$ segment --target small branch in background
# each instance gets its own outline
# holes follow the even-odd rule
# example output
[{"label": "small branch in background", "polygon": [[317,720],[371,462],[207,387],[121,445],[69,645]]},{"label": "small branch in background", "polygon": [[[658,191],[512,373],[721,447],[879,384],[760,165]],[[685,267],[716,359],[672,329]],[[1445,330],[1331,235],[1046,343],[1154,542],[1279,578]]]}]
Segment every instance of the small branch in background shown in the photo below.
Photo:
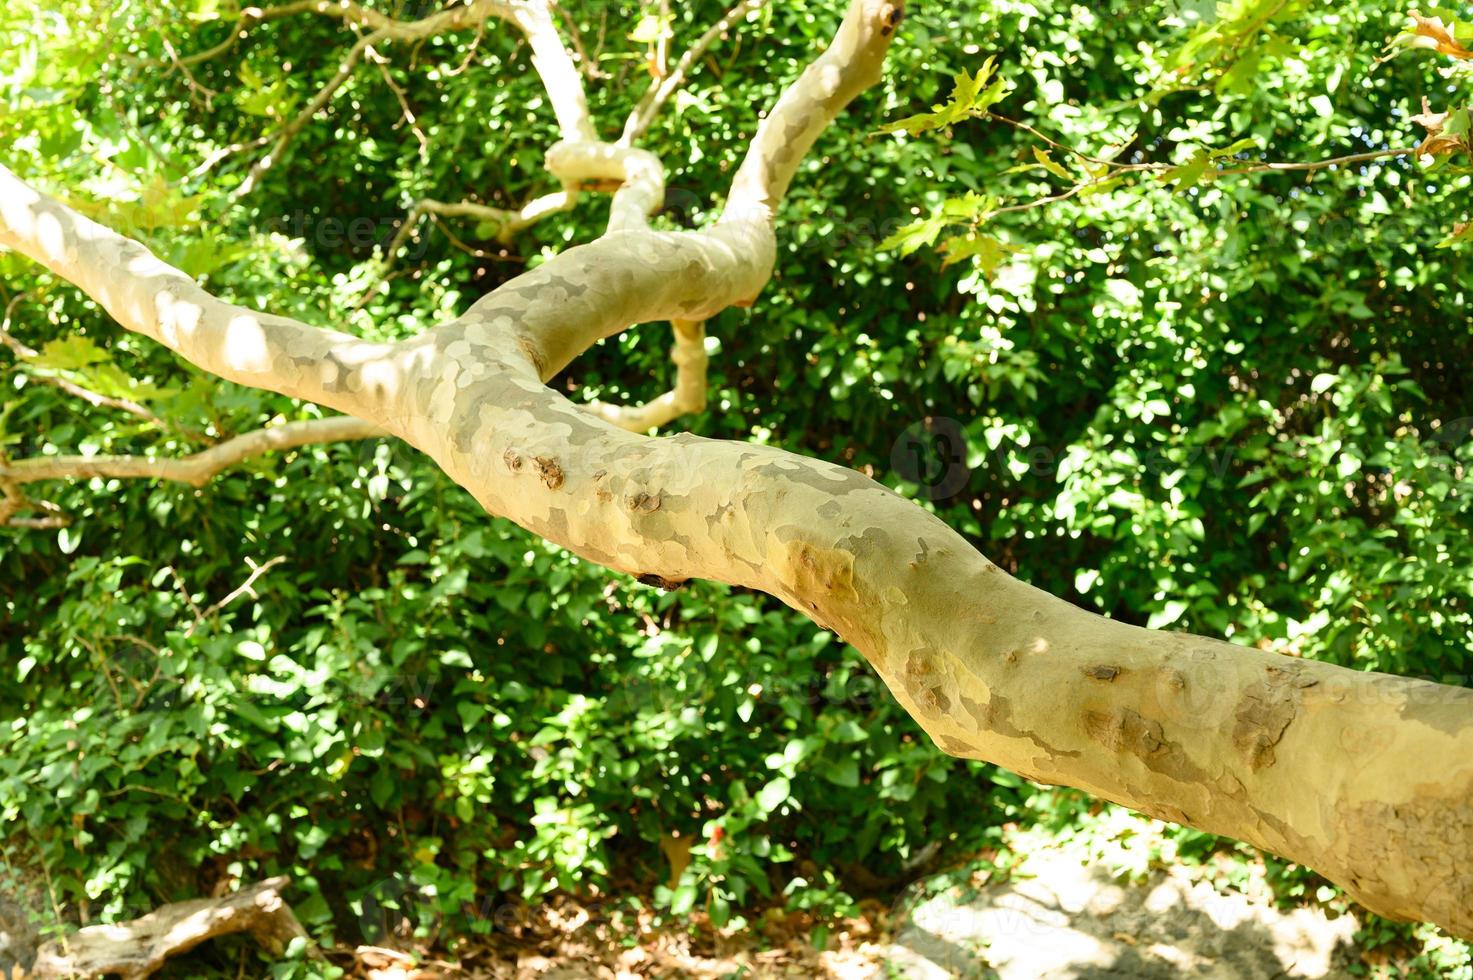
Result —
[{"label": "small branch in background", "polygon": [[245,180],[232,192],[232,197],[239,198],[249,193],[268,169],[279,160],[297,134],[303,130],[315,115],[329,103],[334,95],[352,76],[354,69],[372,44],[389,36],[381,29],[358,39],[340,63],[332,78],[321,88],[309,103],[279,130],[269,151],[252,165]]},{"label": "small branch in background", "polygon": [[[33,501],[12,481],[0,477],[0,526],[37,530],[57,529],[68,526],[72,519],[55,505],[45,501]],[[39,510],[46,516],[17,516],[24,510]]]},{"label": "small branch in background", "polygon": [[76,456],[44,456],[0,463],[0,480],[19,485],[48,480],[79,478],[141,478],[171,480],[200,488],[221,471],[252,456],[319,443],[371,438],[384,435],[384,431],[374,424],[349,416],[286,423],[253,431],[227,440],[198,453],[180,458],[115,455]]},{"label": "small branch in background", "polygon": [[249,575],[243,583],[225,596],[202,611],[196,611],[196,622],[185,631],[184,636],[189,637],[208,619],[242,596],[249,594],[251,598],[258,598],[253,588],[255,582],[268,570],[286,560],[284,556],[278,556],[258,565],[252,559],[246,558],[247,563],[251,570]]},{"label": "small branch in background", "polygon": [[582,73],[590,82],[612,77],[599,69],[596,60],[590,57],[584,45],[581,33],[575,21],[556,0],[548,0],[548,8],[561,19],[567,30],[570,40],[578,58]]},{"label": "small branch in background", "polygon": [[[293,422],[253,431],[225,441],[193,455],[175,459],[138,456],[103,455],[89,456],[44,456],[12,461],[0,456],[0,526],[35,529],[61,528],[70,524],[70,518],[55,504],[31,500],[21,488],[26,484],[50,480],[81,478],[142,478],[172,480],[200,488],[221,471],[252,456],[311,444],[372,438],[386,434],[374,424],[347,415],[332,418]],[[17,516],[28,508],[43,512],[43,516]]]},{"label": "small branch in background", "polygon": [[444,202],[429,198],[421,199],[412,207],[388,244],[380,254],[379,278],[385,277],[398,259],[399,253],[424,217],[430,216],[457,248],[479,257],[499,257],[468,245],[456,236],[440,221],[440,217],[470,217],[482,222],[496,225],[496,238],[503,244],[509,243],[514,235],[553,214],[570,210],[576,202],[579,192],[574,189],[565,189],[533,199],[518,209],[503,209],[468,201]]},{"label": "small branch in background", "polygon": [[399,103],[404,120],[414,134],[420,146],[420,159],[425,162],[429,162],[429,141],[427,136],[419,126],[415,114],[409,105],[404,91],[393,78],[387,64],[387,59],[377,53],[370,44],[367,49],[368,58],[377,68]]},{"label": "small branch in background", "polygon": [[196,626],[203,618],[203,614],[190,592],[182,576],[177,569],[171,565],[164,568],[173,579],[180,594],[185,600],[196,620]]},{"label": "small branch in background", "polygon": [[651,401],[636,405],[617,405],[594,401],[581,407],[604,420],[627,430],[642,433],[662,426],[683,415],[697,413],[705,409],[707,402],[707,377],[708,357],[706,353],[704,321],[672,321],[674,341],[671,356],[676,368],[676,379],[671,390]]},{"label": "small branch in background", "polygon": [[213,111],[213,98],[219,93],[200,83],[194,76],[185,62],[181,60],[171,43],[166,38],[163,42],[164,48],[169,57],[171,62],[183,75],[191,100],[202,105],[205,111]]},{"label": "small branch in background", "polygon": [[455,68],[445,72],[445,77],[455,77],[465,72],[471,63],[485,35],[486,23],[484,20],[477,24],[476,32],[460,64]]},{"label": "small branch in background", "polygon": [[716,41],[748,14],[763,7],[767,0],[743,0],[731,8],[686,51],[669,74],[653,82],[629,116],[619,141],[619,145],[630,145],[644,134],[668,99],[684,82],[693,67]]}]

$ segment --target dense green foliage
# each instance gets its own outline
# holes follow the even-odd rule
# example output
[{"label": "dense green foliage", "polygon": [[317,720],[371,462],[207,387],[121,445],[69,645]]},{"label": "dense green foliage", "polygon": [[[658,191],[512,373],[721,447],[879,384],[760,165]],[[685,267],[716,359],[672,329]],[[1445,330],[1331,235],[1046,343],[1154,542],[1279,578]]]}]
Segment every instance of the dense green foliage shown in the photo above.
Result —
[{"label": "dense green foliage", "polygon": [[[1467,217],[1467,157],[1395,158],[1312,173],[1210,174],[1251,160],[1311,161],[1419,143],[1422,96],[1439,112],[1473,101],[1446,57],[1417,49],[1376,65],[1407,12],[1368,0],[1074,4],[967,0],[911,11],[887,78],[824,136],[783,207],[777,276],[757,305],[715,318],[710,410],[678,424],[706,436],[760,440],[854,465],[924,502],[1019,577],[1108,615],[1371,668],[1467,683],[1473,553],[1468,531],[1470,255],[1453,228]],[[851,651],[771,598],[701,583],[666,594],[585,564],[491,516],[411,449],[389,442],[319,448],[253,462],[202,488],[95,480],[33,488],[73,518],[63,530],[0,530],[0,833],[10,865],[44,868],[57,903],[111,917],[206,891],[221,877],[292,873],[296,910],[318,935],[375,939],[396,903],[445,937],[495,928],[498,907],[557,888],[647,894],[678,916],[703,908],[718,925],[769,894],[832,913],[942,857],[975,851],[1001,827],[1071,800],[937,751]],[[0,9],[3,163],[132,235],[232,300],[384,337],[410,336],[562,247],[597,235],[608,201],[597,194],[503,247],[471,224],[425,225],[381,291],[372,252],[419,196],[511,206],[552,188],[539,163],[556,131],[523,42],[503,26],[382,49],[245,197],[231,199],[254,155],[240,152],[193,174],[216,151],[278,127],[328,79],[352,40],[339,22],[305,15],[259,27],[227,55],[177,71],[169,57],[223,40],[235,17],[223,1],[137,5],[19,0]],[[8,368],[0,443],[12,458],[55,452],[187,453],[214,439],[317,410],[202,376],[16,256],[0,255],[10,330],[43,356]],[[840,3],[776,4],[716,47],[646,140],[670,168],[669,227],[710,221],[759,113],[833,31]],[[588,83],[596,117],[609,135],[647,85],[646,44],[627,38],[639,2],[565,3],[603,77]],[[879,135],[883,123],[947,101],[957,75],[992,56],[991,110],[1082,153],[1179,167],[1106,180],[1050,205],[1007,211],[1087,180],[1074,159],[1023,129],[959,110],[936,133]],[[559,382],[576,397],[649,397],[670,372],[662,325],[644,325],[589,352]],[[49,375],[147,403],[167,425],[93,407],[41,382]],[[680,3],[672,25],[677,52],[720,14],[722,2]],[[247,594],[216,610],[257,563],[280,556]],[[1284,895],[1303,893],[1307,875],[1284,873]]]}]

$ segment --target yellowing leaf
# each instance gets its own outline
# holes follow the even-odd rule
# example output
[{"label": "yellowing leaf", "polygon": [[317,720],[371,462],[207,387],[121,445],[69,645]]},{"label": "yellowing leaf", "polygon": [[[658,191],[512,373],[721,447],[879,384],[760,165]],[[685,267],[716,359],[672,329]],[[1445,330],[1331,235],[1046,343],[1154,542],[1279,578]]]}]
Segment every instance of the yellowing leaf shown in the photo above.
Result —
[{"label": "yellowing leaf", "polygon": [[975,115],[982,115],[1006,93],[1006,82],[1000,78],[994,79],[995,59],[990,56],[978,69],[975,75],[969,75],[965,70],[954,76],[952,92],[947,102],[932,106],[932,112],[913,115],[881,126],[879,131],[888,133],[902,131],[916,134],[949,126]]},{"label": "yellowing leaf", "polygon": [[63,338],[47,342],[36,357],[28,359],[32,366],[54,370],[76,370],[106,360],[108,354],[87,337],[78,335],[71,335]]},{"label": "yellowing leaf", "polygon": [[1035,160],[1049,172],[1066,180],[1073,179],[1067,170],[1054,160],[1049,151],[1041,149],[1035,146],[1032,150]]},{"label": "yellowing leaf", "polygon": [[1437,248],[1448,248],[1473,243],[1473,222],[1456,223],[1450,236],[1438,243]]},{"label": "yellowing leaf", "polygon": [[1002,242],[990,235],[972,233],[967,235],[955,237],[946,240],[941,247],[944,256],[943,267],[969,259],[974,259],[985,275],[990,276],[1006,259],[1009,255],[1018,253],[1023,250]]},{"label": "yellowing leaf", "polygon": [[1409,32],[1413,35],[1412,46],[1429,48],[1461,60],[1473,60],[1473,51],[1462,45],[1454,33],[1454,26],[1437,17],[1428,17],[1415,12],[1410,14],[1413,24]]}]

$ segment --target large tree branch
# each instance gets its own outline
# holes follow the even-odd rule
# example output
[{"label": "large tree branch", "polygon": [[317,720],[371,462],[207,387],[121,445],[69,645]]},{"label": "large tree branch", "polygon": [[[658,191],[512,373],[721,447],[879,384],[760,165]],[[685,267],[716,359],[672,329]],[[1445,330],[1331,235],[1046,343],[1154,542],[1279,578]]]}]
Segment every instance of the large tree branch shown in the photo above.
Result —
[{"label": "large tree branch", "polygon": [[377,413],[395,410],[394,373],[387,359],[396,351],[392,344],[366,342],[342,332],[312,327],[295,320],[244,308],[216,299],[182,272],[164,263],[145,247],[106,228],[33,189],[0,166],[0,244],[28,256],[84,291],[125,327],[160,342],[204,370],[228,380],[327,405],[353,415],[382,422]]},{"label": "large tree branch", "polygon": [[[853,0],[834,42],[785,93],[755,136],[720,222],[700,232],[653,232],[637,219],[565,252],[489,294],[457,320],[387,349],[226,306],[224,314],[136,245],[130,251],[5,174],[0,181],[0,235],[93,294],[126,323],[239,380],[322,402],[378,422],[425,451],[489,510],[611,568],[672,581],[703,577],[768,591],[857,646],[940,747],[956,755],[989,760],[1044,782],[1066,783],[1151,814],[1253,842],[1323,872],[1376,912],[1433,921],[1456,934],[1473,937],[1473,691],[1287,658],[1199,637],[1149,631],[1100,618],[1009,577],[931,514],[850,469],[766,447],[681,436],[656,440],[622,430],[561,397],[544,383],[595,341],[637,322],[701,320],[760,293],[774,262],[773,214],[804,153],[845,104],[877,77],[900,11],[896,0]],[[638,158],[624,157],[618,170],[636,219],[648,200]],[[171,312],[182,303],[200,312],[184,320]]]}]

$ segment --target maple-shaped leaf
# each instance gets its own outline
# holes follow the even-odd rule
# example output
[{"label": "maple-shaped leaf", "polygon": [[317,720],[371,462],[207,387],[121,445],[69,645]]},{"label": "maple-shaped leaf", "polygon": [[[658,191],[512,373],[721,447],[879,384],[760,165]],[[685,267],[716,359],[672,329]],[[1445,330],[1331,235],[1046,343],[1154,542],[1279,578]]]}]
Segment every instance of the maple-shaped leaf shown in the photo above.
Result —
[{"label": "maple-shaped leaf", "polygon": [[1157,175],[1157,180],[1163,183],[1176,183],[1178,190],[1190,188],[1209,178],[1209,169],[1211,169],[1212,156],[1209,151],[1199,147],[1188,160]]},{"label": "maple-shaped leaf", "polygon": [[938,214],[909,223],[898,229],[876,246],[881,251],[898,249],[902,255],[909,255],[922,246],[932,244],[940,232],[948,223],[946,218]]},{"label": "maple-shaped leaf", "polygon": [[1021,249],[1007,244],[990,235],[971,233],[966,235],[949,238],[939,247],[944,256],[943,266],[948,266],[969,258],[974,259],[985,275],[990,277],[1009,255],[1020,253]]},{"label": "maple-shaped leaf", "polygon": [[108,353],[87,337],[78,335],[72,335],[67,337],[50,341],[44,344],[38,355],[28,359],[28,363],[36,367],[52,370],[77,370],[108,359]]},{"label": "maple-shaped leaf", "polygon": [[1006,93],[1006,82],[995,77],[995,58],[989,56],[973,76],[964,70],[953,77],[953,89],[947,102],[932,106],[932,112],[913,115],[881,126],[879,131],[886,133],[905,131],[913,135],[950,126],[971,116],[983,114]]}]

